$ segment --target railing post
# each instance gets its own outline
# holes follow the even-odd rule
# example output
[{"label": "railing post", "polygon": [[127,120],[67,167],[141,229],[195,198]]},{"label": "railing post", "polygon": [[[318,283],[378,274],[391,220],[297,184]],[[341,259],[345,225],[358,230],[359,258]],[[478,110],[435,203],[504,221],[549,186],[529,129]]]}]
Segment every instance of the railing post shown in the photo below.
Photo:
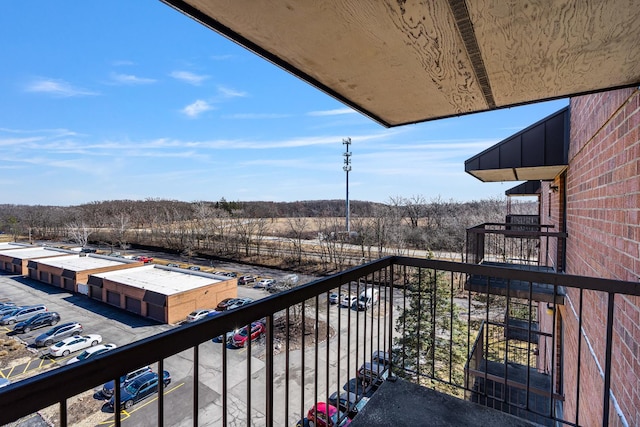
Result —
[{"label": "railing post", "polygon": [[608,296],[608,309],[607,313],[606,336],[605,360],[603,400],[603,415],[602,426],[607,427],[609,424],[610,400],[611,370],[611,360],[613,331],[613,323],[615,294],[609,291]]},{"label": "railing post", "polygon": [[388,338],[389,360],[389,374],[388,379],[395,381],[396,377],[393,373],[394,364],[393,349],[393,342],[394,302],[393,298],[394,290],[394,268],[395,264],[393,262],[389,268],[390,272],[389,285],[390,293],[389,302],[388,331],[389,329]]},{"label": "railing post", "polygon": [[[273,357],[274,342],[273,331],[274,326],[273,321],[273,316],[271,315],[266,318],[266,357],[265,375],[266,385],[266,427],[273,427],[273,384],[274,380]],[[246,420],[249,425],[251,420]]]}]

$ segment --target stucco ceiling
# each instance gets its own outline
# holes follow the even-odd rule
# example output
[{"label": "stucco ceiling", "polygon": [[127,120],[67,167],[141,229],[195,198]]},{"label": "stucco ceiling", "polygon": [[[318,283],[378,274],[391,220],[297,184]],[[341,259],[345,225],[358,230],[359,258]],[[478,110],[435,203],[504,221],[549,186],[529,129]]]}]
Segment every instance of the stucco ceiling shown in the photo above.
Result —
[{"label": "stucco ceiling", "polygon": [[632,85],[640,84],[640,6],[636,0],[369,0],[185,0],[161,0],[311,84],[385,126],[395,126]]}]

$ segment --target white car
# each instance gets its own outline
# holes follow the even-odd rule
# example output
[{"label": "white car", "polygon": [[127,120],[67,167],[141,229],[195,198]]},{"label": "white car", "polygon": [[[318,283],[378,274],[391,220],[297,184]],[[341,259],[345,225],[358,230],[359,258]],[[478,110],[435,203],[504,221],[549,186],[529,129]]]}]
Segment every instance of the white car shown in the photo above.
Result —
[{"label": "white car", "polygon": [[73,352],[82,350],[88,347],[95,346],[102,342],[102,337],[96,334],[82,335],[77,335],[69,337],[51,346],[49,353],[55,357],[66,356]]},{"label": "white car", "polygon": [[346,295],[344,295],[340,304],[341,304],[342,307],[350,307],[355,303],[357,302],[358,298],[356,295],[350,295],[352,296]]},{"label": "white car", "polygon": [[216,310],[210,309],[197,309],[199,310],[195,310],[188,315],[187,314],[186,321],[187,323],[191,323],[203,319],[210,313]]},{"label": "white car", "polygon": [[96,345],[87,349],[77,356],[70,359],[66,362],[66,365],[72,364],[81,361],[89,359],[113,349],[117,347],[115,344],[112,343],[108,344],[104,344]]},{"label": "white car", "polygon": [[274,285],[277,282],[273,279],[261,279],[261,280],[255,283],[254,288],[268,288]]}]

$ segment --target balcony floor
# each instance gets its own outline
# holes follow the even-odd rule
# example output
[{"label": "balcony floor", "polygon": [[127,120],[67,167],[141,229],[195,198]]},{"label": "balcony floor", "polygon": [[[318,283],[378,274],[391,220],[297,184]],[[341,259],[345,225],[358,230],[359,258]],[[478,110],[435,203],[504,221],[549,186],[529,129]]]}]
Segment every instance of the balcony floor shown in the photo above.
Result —
[{"label": "balcony floor", "polygon": [[505,413],[435,391],[398,378],[396,381],[385,381],[373,395],[367,404],[350,425],[354,427],[394,425],[392,426],[416,426],[420,425],[441,426],[456,426],[529,427],[538,425]]}]

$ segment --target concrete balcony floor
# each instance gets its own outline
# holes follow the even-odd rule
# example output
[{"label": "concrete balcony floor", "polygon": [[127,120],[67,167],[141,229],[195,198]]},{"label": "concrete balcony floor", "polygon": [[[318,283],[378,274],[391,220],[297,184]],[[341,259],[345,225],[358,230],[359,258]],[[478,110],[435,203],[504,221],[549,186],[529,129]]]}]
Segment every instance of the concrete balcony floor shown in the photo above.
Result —
[{"label": "concrete balcony floor", "polygon": [[356,416],[350,425],[354,427],[377,426],[420,426],[424,425],[435,426],[529,427],[538,425],[502,412],[432,390],[398,378],[396,381],[385,381],[373,395],[361,412]]}]

